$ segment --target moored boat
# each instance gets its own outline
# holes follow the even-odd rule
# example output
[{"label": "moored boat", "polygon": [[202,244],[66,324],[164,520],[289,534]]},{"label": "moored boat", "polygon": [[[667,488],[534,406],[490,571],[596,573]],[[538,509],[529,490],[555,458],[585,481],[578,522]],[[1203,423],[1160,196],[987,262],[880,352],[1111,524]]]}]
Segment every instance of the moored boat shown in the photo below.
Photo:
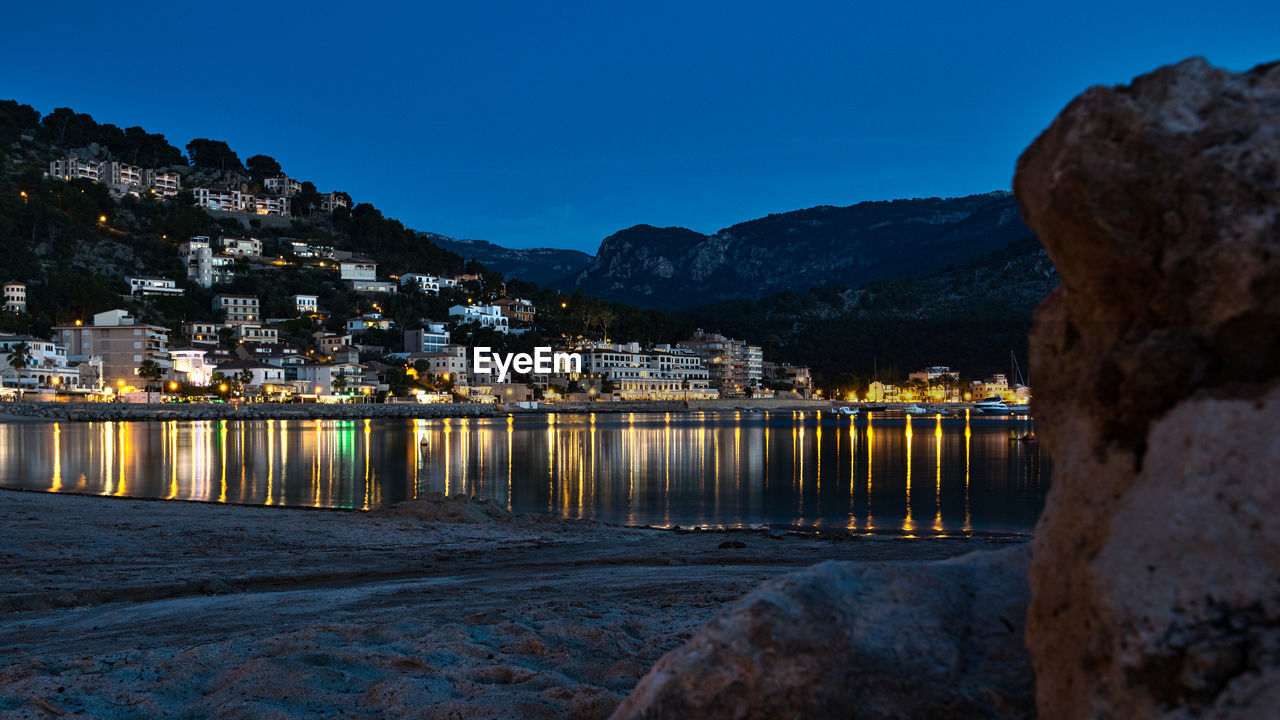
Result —
[{"label": "moored boat", "polygon": [[1012,414],[1012,411],[1002,398],[996,397],[990,397],[973,404],[973,410],[978,413],[989,415],[1007,415]]}]

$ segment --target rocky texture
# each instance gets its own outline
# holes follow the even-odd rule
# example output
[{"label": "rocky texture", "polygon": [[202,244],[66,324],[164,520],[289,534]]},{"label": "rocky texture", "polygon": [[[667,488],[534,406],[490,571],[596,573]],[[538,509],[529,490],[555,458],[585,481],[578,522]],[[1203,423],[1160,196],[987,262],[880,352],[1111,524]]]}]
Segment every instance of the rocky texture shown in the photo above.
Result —
[{"label": "rocky texture", "polygon": [[[661,654],[683,643],[720,609],[770,578],[824,559],[901,562],[939,560],[979,548],[1027,547],[1021,540],[970,538],[900,540],[737,531],[668,532],[526,516],[482,524],[423,521],[411,517],[0,491],[0,719],[47,720],[56,716],[130,720],[141,718],[605,718]],[[720,542],[744,538],[746,548],[719,549]]]},{"label": "rocky texture", "polygon": [[1054,483],[1034,539],[1028,641],[1037,673],[1038,707],[1043,717],[1264,717],[1280,706],[1280,528],[1270,516],[1280,504],[1280,453],[1275,442],[1280,416],[1280,63],[1235,75],[1195,59],[1157,70],[1123,87],[1090,89],[1072,102],[1019,159],[1015,188],[1027,221],[1045,244],[1063,281],[1037,313],[1031,353],[1041,434],[1055,461]]},{"label": "rocky texture", "polygon": [[402,518],[409,517],[431,522],[452,522],[479,523],[511,520],[513,516],[511,512],[488,499],[460,494],[448,497],[440,493],[431,493],[422,498],[402,501],[385,508],[371,511],[371,515],[377,517],[393,517]]},{"label": "rocky texture", "polygon": [[593,295],[650,307],[683,308],[734,298],[754,298],[786,291],[804,291],[817,286],[855,286],[871,281],[926,273],[951,265],[967,262],[1029,235],[1010,193],[998,192],[959,198],[938,198],[869,202],[846,207],[823,206],[774,215],[734,225],[708,236],[680,227],[662,228],[639,224],[604,239],[592,263],[570,282],[560,284],[566,289],[579,288]]},{"label": "rocky texture", "polygon": [[827,562],[767,583],[719,615],[683,647],[664,656],[614,714],[614,718],[716,717],[893,718],[924,717],[971,718],[1012,718],[1032,715],[1033,693],[1029,660],[1022,642],[1027,593],[1025,548],[1013,548],[929,564],[870,564]]}]

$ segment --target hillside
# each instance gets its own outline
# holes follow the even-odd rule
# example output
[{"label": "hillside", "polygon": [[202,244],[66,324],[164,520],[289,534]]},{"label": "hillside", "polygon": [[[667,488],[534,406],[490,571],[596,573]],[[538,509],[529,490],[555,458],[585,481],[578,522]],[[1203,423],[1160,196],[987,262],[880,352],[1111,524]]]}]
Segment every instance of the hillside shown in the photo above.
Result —
[{"label": "hillside", "polygon": [[[62,107],[45,116],[15,101],[0,101],[0,255],[6,259],[6,276],[28,282],[28,315],[0,317],[0,329],[47,334],[54,324],[70,322],[113,307],[128,307],[144,320],[176,328],[181,321],[212,316],[209,300],[216,291],[260,293],[264,312],[273,317],[290,317],[289,292],[318,292],[326,308],[346,315],[368,304],[327,273],[304,267],[283,267],[268,262],[246,263],[238,280],[210,291],[189,285],[177,246],[194,235],[262,237],[271,256],[279,236],[316,241],[355,254],[377,258],[382,274],[412,271],[442,274],[462,272],[466,264],[460,256],[440,248],[365,202],[329,213],[316,210],[307,196],[316,196],[314,185],[305,181],[293,204],[300,217],[250,217],[245,213],[211,213],[194,206],[190,188],[197,185],[261,192],[264,179],[285,172],[273,158],[257,154],[244,161],[221,141],[195,139],[186,145],[186,154],[158,134],[96,122],[91,116]],[[50,161],[70,156],[101,161],[139,162],[181,175],[183,191],[168,201],[146,195],[113,197],[106,185],[86,179],[66,181],[45,177]],[[128,298],[125,275],[151,275],[175,278],[186,291],[184,298]],[[473,263],[470,272],[486,272]]]},{"label": "hillside", "polygon": [[683,228],[659,228],[641,224],[605,238],[594,261],[563,286],[619,301],[664,308],[687,308],[703,302],[736,298],[757,298],[785,291],[802,292],[817,286],[857,286],[871,281],[929,273],[949,265],[964,263],[1029,235],[1011,193],[999,192],[950,199],[933,198],[862,203],[846,207],[822,206],[780,214],[741,223],[708,236]]},{"label": "hillside", "polygon": [[853,374],[866,381],[877,369],[883,378],[899,378],[907,372],[927,365],[946,364],[972,377],[1007,367],[1010,350],[1024,359],[1033,310],[1058,283],[1057,274],[1043,247],[1033,238],[1016,241],[964,265],[913,278],[878,281],[855,288],[821,288],[802,293],[786,292],[756,301],[727,301],[682,312],[680,317],[690,323],[763,345],[767,355],[811,366],[818,375],[830,379]]},{"label": "hillside", "polygon": [[[744,222],[708,237],[684,228],[636,226],[605,239],[597,258],[571,250],[518,250],[415,231],[364,203],[272,222],[197,208],[187,190],[170,200],[110,195],[105,185],[85,180],[62,181],[43,177],[50,161],[72,153],[100,158],[134,158],[179,172],[185,181],[246,187],[257,193],[265,175],[286,172],[272,158],[258,155],[243,161],[223,142],[201,139],[189,142],[186,156],[161,136],[136,128],[120,130],[64,108],[42,117],[29,107],[6,100],[0,103],[0,248],[9,276],[28,282],[28,315],[0,314],[0,330],[48,335],[51,327],[120,306],[177,332],[183,321],[211,319],[211,299],[216,292],[257,294],[266,317],[293,317],[292,293],[314,293],[329,314],[322,327],[333,332],[349,317],[371,308],[374,298],[354,294],[330,267],[269,259],[237,262],[239,277],[227,284],[204,289],[187,282],[176,245],[195,235],[258,235],[273,254],[278,236],[315,241],[378,261],[380,278],[405,272],[480,274],[481,282],[439,297],[408,293],[376,299],[382,312],[405,329],[446,315],[449,304],[501,291],[532,300],[540,310],[531,334],[486,339],[484,343],[525,350],[576,333],[651,344],[677,342],[698,326],[761,344],[768,360],[811,365],[822,380],[941,363],[978,375],[1005,366],[1010,348],[1021,353],[1032,309],[1057,282],[1051,263],[1018,219],[1017,207],[1007,192],[953,199],[905,200],[803,210]],[[175,278],[186,294],[176,298],[130,297],[124,275],[154,275]],[[314,329],[308,321],[282,325],[281,337],[305,347]],[[386,348],[399,348],[397,330],[377,337]],[[302,198],[315,191],[304,181]]]},{"label": "hillside", "polygon": [[502,274],[505,279],[518,278],[541,285],[547,285],[577,274],[589,265],[593,259],[591,255],[577,250],[546,248],[517,249],[504,247],[483,240],[465,239],[456,239],[433,233],[419,233],[436,246],[461,256],[464,260],[476,260],[491,270]]}]

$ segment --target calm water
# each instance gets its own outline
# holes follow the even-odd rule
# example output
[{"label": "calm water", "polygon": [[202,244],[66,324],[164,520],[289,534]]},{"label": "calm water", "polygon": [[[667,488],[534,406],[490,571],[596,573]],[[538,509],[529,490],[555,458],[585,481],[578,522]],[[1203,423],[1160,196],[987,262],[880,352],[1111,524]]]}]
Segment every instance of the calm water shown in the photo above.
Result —
[{"label": "calm water", "polygon": [[264,505],[373,508],[431,492],[469,493],[493,499],[513,509],[633,524],[700,526],[785,526],[918,535],[1030,531],[1042,507],[1049,477],[1035,447],[1009,441],[1010,431],[1027,432],[1030,420],[1005,418],[848,418],[729,412],[725,413],[560,415],[483,419],[336,421],[208,421],[0,424],[0,486],[52,491]]}]

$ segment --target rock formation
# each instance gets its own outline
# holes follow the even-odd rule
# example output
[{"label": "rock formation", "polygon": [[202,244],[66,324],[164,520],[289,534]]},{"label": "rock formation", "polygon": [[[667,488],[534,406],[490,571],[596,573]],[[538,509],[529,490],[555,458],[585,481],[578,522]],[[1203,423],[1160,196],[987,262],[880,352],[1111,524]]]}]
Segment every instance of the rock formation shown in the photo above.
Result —
[{"label": "rock formation", "polygon": [[615,712],[615,719],[700,717],[1021,718],[1032,714],[1032,675],[1022,640],[1028,590],[1026,583],[1027,547],[1017,547],[993,552],[980,552],[937,563],[863,563],[829,562],[767,582],[713,620],[688,643],[663,657]]},{"label": "rock formation", "polygon": [[1053,486],[1033,544],[1028,642],[1036,671],[1038,709],[1042,717],[1264,717],[1280,708],[1280,525],[1271,516],[1280,504],[1280,249],[1280,63],[1236,75],[1194,59],[1139,77],[1128,86],[1090,89],[1073,101],[1020,158],[1014,187],[1027,221],[1045,244],[1063,283],[1038,310],[1031,354],[1036,390],[1035,411],[1046,446],[1055,461]]},{"label": "rock formation", "polygon": [[557,284],[562,290],[580,290],[606,299],[668,309],[689,308],[729,299],[753,298],[832,285],[855,287],[871,281],[912,276],[964,264],[1030,235],[1011,193],[1000,192],[957,198],[934,198],[860,203],[846,207],[821,206],[749,220],[707,235],[684,228],[637,225],[604,238],[594,259],[571,281]]}]

